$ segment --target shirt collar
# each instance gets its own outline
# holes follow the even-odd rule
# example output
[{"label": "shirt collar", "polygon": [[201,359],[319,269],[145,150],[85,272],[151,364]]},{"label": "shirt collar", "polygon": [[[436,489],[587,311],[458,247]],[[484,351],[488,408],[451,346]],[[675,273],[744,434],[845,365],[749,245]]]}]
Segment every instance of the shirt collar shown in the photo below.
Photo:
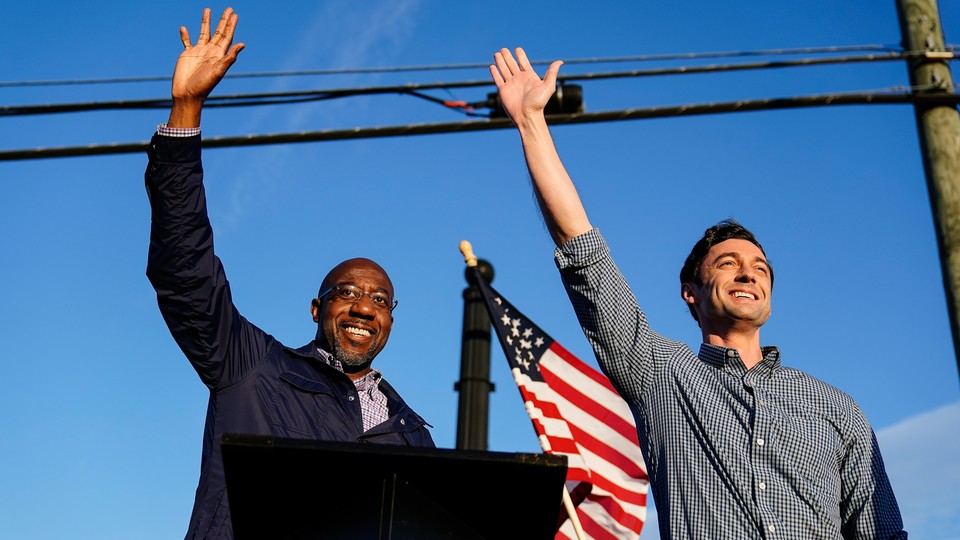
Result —
[{"label": "shirt collar", "polygon": [[[382,374],[378,370],[371,368],[371,371],[362,377],[353,381],[358,390],[364,390],[377,385],[382,377]],[[344,373],[343,364],[330,353],[319,347],[315,347],[321,361],[340,372]]]},{"label": "shirt collar", "polygon": [[[745,367],[736,349],[702,342],[699,353],[699,358],[706,363],[724,371],[739,373],[745,371]],[[780,365],[780,350],[775,346],[766,346],[761,348],[764,356],[762,361],[749,370],[763,376],[770,376]]]}]

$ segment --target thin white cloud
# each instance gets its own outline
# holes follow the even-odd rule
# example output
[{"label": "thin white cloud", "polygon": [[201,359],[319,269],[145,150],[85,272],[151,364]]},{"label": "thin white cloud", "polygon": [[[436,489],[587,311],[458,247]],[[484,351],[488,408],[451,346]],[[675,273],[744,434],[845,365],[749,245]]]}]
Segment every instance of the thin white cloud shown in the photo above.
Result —
[{"label": "thin white cloud", "polygon": [[[414,34],[417,21],[416,16],[421,0],[401,0],[357,3],[346,0],[325,3],[306,26],[306,30],[292,46],[283,70],[316,68],[321,66],[327,68],[353,68],[391,65],[393,59]],[[298,130],[305,125],[313,126],[319,125],[314,117],[320,111],[336,112],[345,107],[345,101],[325,102],[319,105],[291,108],[286,123],[286,130]],[[337,77],[337,86],[348,86],[351,82],[351,77]],[[355,110],[362,98],[351,98],[349,108]],[[363,79],[368,83],[375,78],[368,75]]]},{"label": "thin white cloud", "polygon": [[[389,65],[415,32],[421,0],[384,0],[358,3],[347,0],[324,2],[286,49],[283,63],[274,67],[275,71],[285,71],[311,69],[364,67]],[[229,208],[223,210],[217,217],[225,225],[232,226],[242,219],[247,209],[256,201],[262,202],[277,192],[276,184],[289,176],[290,160],[296,161],[294,149],[287,145],[279,145],[257,153],[257,159],[248,158],[236,163]],[[353,117],[367,100],[360,97],[348,100],[338,100],[280,108],[253,108],[244,124],[246,133],[262,132],[266,123],[270,123],[269,131],[278,132],[277,125],[282,125],[282,132],[312,131],[329,127],[342,127],[338,121],[340,113],[347,110]],[[270,91],[276,92],[288,90],[293,81],[288,78],[278,78],[271,86]],[[339,77],[335,86],[349,86],[352,81],[350,77]],[[372,78],[366,75],[365,84],[370,84]]]},{"label": "thin white cloud", "polygon": [[883,456],[886,468],[898,500],[906,528],[911,537],[933,540],[960,540],[960,505],[957,501],[960,493],[960,401],[913,417],[876,432]]}]

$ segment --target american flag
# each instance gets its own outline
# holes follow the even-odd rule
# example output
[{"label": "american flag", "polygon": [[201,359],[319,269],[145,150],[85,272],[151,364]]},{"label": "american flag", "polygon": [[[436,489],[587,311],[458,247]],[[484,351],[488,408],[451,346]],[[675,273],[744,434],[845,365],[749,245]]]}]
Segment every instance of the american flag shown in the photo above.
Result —
[{"label": "american flag", "polygon": [[[585,535],[594,540],[638,538],[646,517],[646,503],[649,481],[639,445],[635,422],[629,408],[602,373],[577,358],[519,312],[478,275],[477,283],[481,290],[493,324],[544,452],[568,456],[568,467],[566,483]],[[566,512],[562,507],[556,540],[574,540],[578,537]]]}]

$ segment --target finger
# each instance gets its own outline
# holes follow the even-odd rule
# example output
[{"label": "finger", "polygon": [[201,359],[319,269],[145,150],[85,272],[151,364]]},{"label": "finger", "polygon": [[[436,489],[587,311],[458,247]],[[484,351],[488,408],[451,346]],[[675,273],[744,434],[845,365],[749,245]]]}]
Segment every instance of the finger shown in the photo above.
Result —
[{"label": "finger", "polygon": [[239,43],[232,46],[231,48],[224,57],[228,67],[233,64],[236,60],[239,54],[245,47],[245,43]]},{"label": "finger", "polygon": [[489,68],[492,78],[495,84],[499,89],[505,82],[498,69],[495,65],[490,65]]},{"label": "finger", "polygon": [[191,49],[191,43],[188,30],[185,26],[181,26],[179,31],[180,35],[180,38],[185,49]]},{"label": "finger", "polygon": [[516,50],[517,59],[521,70],[526,71],[535,72],[524,50],[518,47]]},{"label": "finger", "polygon": [[205,43],[209,41],[210,35],[210,9],[205,7],[203,11],[202,20],[200,34],[198,38],[197,44]]},{"label": "finger", "polygon": [[214,45],[223,45],[226,39],[226,46],[229,46],[230,41],[232,41],[232,32],[228,40],[226,34],[230,19],[233,19],[233,9],[228,7],[224,11],[219,21],[216,29],[212,37],[212,41]]},{"label": "finger", "polygon": [[512,54],[507,50],[501,52],[505,52],[504,57],[505,63],[509,71],[513,75],[517,75],[522,71],[520,67],[517,63]]},{"label": "finger", "polygon": [[552,87],[556,85],[556,81],[560,68],[563,64],[563,61],[557,60],[552,63],[548,68],[543,80],[545,84]]},{"label": "finger", "polygon": [[233,41],[239,17],[237,13],[231,13],[230,17],[228,18],[226,26],[222,34],[228,45]]},{"label": "finger", "polygon": [[499,76],[505,81],[510,77],[510,71],[507,66],[504,54],[509,55],[509,51],[502,49],[501,52],[495,53],[495,61],[499,72]]}]

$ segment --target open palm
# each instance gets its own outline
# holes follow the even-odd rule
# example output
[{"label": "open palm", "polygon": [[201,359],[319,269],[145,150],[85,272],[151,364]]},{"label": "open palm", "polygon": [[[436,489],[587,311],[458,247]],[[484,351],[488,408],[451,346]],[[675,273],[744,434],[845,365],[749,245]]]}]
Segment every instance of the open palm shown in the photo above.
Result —
[{"label": "open palm", "polygon": [[541,113],[556,89],[556,80],[562,60],[551,63],[542,81],[532,67],[522,48],[516,48],[516,61],[508,49],[503,49],[495,55],[496,64],[489,67],[498,89],[501,101],[505,111],[515,122],[528,114]]},{"label": "open palm", "polygon": [[174,99],[201,100],[206,98],[236,60],[238,54],[244,47],[243,43],[232,45],[233,38],[238,18],[231,8],[226,8],[213,35],[210,34],[210,9],[204,9],[200,34],[195,45],[191,45],[189,34],[185,26],[180,28],[180,36],[185,49],[178,58],[172,81],[172,95]]}]

